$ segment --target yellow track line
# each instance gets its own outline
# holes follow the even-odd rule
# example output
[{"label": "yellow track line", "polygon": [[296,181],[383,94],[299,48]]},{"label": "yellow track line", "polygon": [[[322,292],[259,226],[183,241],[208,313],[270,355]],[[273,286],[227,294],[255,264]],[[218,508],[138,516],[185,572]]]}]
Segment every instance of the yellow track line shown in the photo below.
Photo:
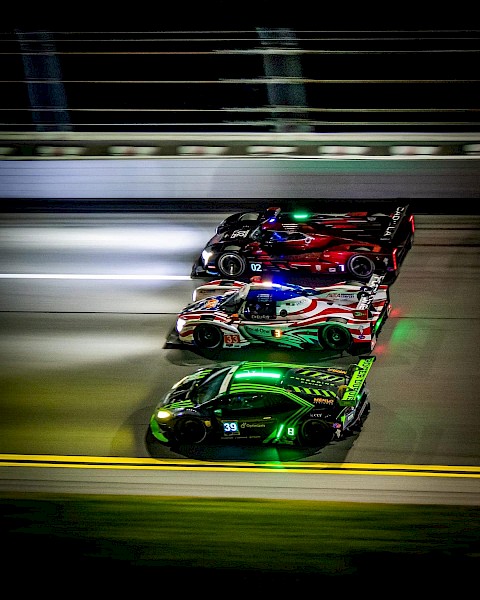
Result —
[{"label": "yellow track line", "polygon": [[336,474],[351,474],[391,476],[454,477],[480,478],[480,467],[467,466],[414,465],[351,463],[287,462],[274,461],[260,462],[208,462],[199,460],[114,457],[35,455],[0,454],[0,467],[44,467],[125,469],[152,470],[242,471],[247,472],[280,472]]}]

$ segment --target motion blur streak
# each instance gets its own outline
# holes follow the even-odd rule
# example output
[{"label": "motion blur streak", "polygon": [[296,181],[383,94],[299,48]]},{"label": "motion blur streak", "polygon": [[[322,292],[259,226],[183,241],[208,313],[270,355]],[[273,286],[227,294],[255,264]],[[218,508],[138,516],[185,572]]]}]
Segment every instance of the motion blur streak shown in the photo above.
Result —
[{"label": "motion blur streak", "polygon": [[[195,250],[205,242],[205,233],[197,231],[193,225],[181,224],[177,226],[172,225],[167,229],[163,227],[160,233],[158,226],[150,223],[142,227],[123,227],[118,225],[119,218],[105,226],[101,225],[101,218],[92,219],[90,224],[65,227],[61,217],[54,215],[50,216],[50,220],[56,220],[56,224],[52,226],[45,225],[42,230],[37,229],[40,224],[45,224],[45,217],[41,215],[33,215],[30,220],[38,226],[34,228],[23,227],[16,224],[10,230],[6,229],[2,231],[2,242],[6,243],[11,248],[27,248],[36,247],[55,250],[77,248],[105,250],[140,251],[154,251],[169,250],[177,244],[180,238],[185,249]],[[7,224],[12,222],[5,217]]]},{"label": "motion blur streak", "polygon": [[97,274],[82,274],[60,273],[43,274],[29,273],[0,273],[0,279],[67,279],[90,280],[135,280],[144,281],[153,280],[176,281],[182,281],[186,280],[190,281],[190,276],[186,275],[182,276],[166,275],[141,275],[127,274],[119,275]]}]

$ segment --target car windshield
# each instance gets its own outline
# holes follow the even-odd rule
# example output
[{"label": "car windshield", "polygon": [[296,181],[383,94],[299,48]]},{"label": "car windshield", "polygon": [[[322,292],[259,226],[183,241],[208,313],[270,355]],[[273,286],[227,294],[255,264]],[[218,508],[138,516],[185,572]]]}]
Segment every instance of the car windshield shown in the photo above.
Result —
[{"label": "car windshield", "polygon": [[227,367],[214,374],[208,378],[202,381],[192,394],[191,397],[192,401],[196,404],[202,404],[217,396],[224,379],[231,369],[231,367]]},{"label": "car windshield", "polygon": [[238,310],[241,304],[247,296],[250,289],[250,285],[246,285],[236,291],[225,296],[219,301],[218,308],[225,311],[230,312]]},{"label": "car windshield", "polygon": [[261,224],[250,232],[250,237],[253,241],[260,242],[262,241],[263,237],[263,232]]}]

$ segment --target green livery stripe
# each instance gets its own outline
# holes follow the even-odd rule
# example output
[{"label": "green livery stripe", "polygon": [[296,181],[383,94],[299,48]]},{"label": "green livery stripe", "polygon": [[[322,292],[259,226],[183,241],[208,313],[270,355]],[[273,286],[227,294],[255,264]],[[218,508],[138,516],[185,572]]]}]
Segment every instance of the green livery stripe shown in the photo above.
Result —
[{"label": "green livery stripe", "polygon": [[295,363],[282,363],[281,365],[278,363],[273,363],[265,361],[245,361],[241,366],[239,370],[241,371],[246,370],[253,368],[277,368],[279,367],[298,368],[299,365]]},{"label": "green livery stripe", "polygon": [[166,408],[171,409],[177,409],[196,406],[195,405],[192,401],[193,400],[187,399],[189,400],[181,400],[170,403],[166,406]]},{"label": "green livery stripe", "polygon": [[318,375],[319,373],[316,371],[309,369],[304,369],[300,371],[298,371],[297,375],[300,375],[305,377],[310,376],[312,376],[313,377]]},{"label": "green livery stripe", "polygon": [[336,394],[335,391],[315,388],[311,388],[300,386],[291,386],[294,391],[301,394],[308,395],[312,395],[326,397],[331,397],[336,398]]},{"label": "green livery stripe", "polygon": [[277,431],[273,432],[264,441],[264,443],[268,443],[271,441],[277,441],[284,431],[291,427],[297,427],[299,422],[302,418],[311,408],[311,406],[305,406],[300,408],[292,415],[281,424]]},{"label": "green livery stripe", "polygon": [[357,402],[357,396],[363,385],[376,357],[372,356],[360,360],[340,401],[340,406],[355,406]]},{"label": "green livery stripe", "polygon": [[285,389],[265,384],[239,383],[234,383],[230,388],[229,393],[249,393],[256,392],[281,394],[304,406],[311,407],[311,403],[295,394]]},{"label": "green livery stripe", "polygon": [[316,385],[321,384],[321,382],[330,382],[334,383],[339,380],[343,378],[343,375],[335,374],[334,375],[327,373],[323,372],[301,371],[296,373],[292,379],[301,380],[307,379],[312,381],[320,379],[322,381],[315,381]]}]

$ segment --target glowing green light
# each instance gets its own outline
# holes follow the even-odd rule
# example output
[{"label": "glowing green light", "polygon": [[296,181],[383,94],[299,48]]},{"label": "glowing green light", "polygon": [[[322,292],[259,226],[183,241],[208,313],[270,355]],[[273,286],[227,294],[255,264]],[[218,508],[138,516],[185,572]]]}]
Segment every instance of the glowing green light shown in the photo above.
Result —
[{"label": "glowing green light", "polygon": [[281,375],[277,373],[267,372],[260,372],[252,371],[254,372],[249,372],[239,373],[234,375],[234,379],[245,378],[259,377],[268,378],[278,379],[282,376]]},{"label": "glowing green light", "polygon": [[376,332],[381,326],[385,318],[385,312],[377,321],[374,327],[374,332]]},{"label": "glowing green light", "polygon": [[307,213],[294,213],[293,216],[294,219],[299,220],[304,220],[309,218],[309,214]]},{"label": "glowing green light", "polygon": [[407,320],[403,320],[395,324],[395,326],[391,336],[392,343],[396,343],[400,342],[403,343],[407,341],[411,344],[413,340],[420,344],[422,336],[422,331],[412,322]]}]

